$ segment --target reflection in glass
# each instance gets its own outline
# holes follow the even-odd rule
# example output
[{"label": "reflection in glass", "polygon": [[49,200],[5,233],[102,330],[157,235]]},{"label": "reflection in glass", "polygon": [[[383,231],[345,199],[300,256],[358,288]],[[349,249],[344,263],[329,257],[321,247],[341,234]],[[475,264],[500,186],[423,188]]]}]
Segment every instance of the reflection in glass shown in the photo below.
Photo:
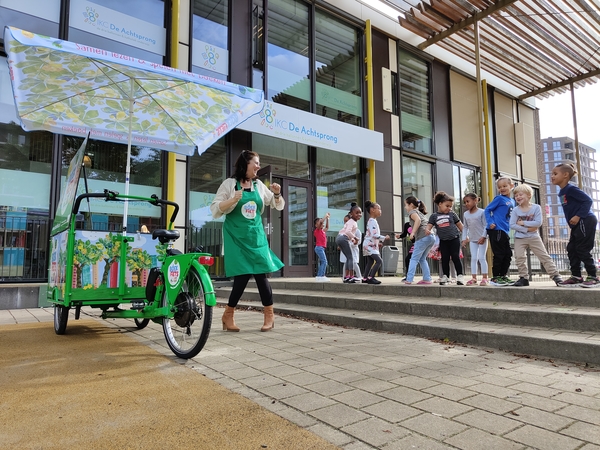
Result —
[{"label": "reflection in glass", "polygon": [[423,202],[429,212],[434,211],[433,198],[433,187],[432,164],[415,158],[403,157],[402,170],[402,187],[403,197],[414,196]]},{"label": "reflection in glass", "polygon": [[227,80],[228,74],[228,0],[194,0],[193,5],[193,35],[192,58],[192,72],[198,73],[217,78]]},{"label": "reflection in glass", "polygon": [[304,266],[308,264],[308,231],[309,227],[308,220],[308,189],[302,187],[290,185],[287,193],[286,206],[288,211],[289,219],[288,247],[289,255],[288,261],[291,266]]},{"label": "reflection in glass", "polygon": [[207,252],[212,254],[215,258],[215,263],[209,270],[212,276],[224,276],[224,270],[222,248],[222,225],[224,218],[214,221],[209,208],[219,187],[226,177],[226,154],[225,139],[221,138],[201,155],[194,155],[188,159],[189,181],[189,221],[188,242],[189,250],[201,246]]},{"label": "reflection in glass", "polygon": [[310,175],[308,157],[308,147],[303,144],[292,142],[254,133],[252,136],[252,148],[259,154],[260,158],[261,167],[271,166],[271,170],[274,174],[302,179],[309,179]]},{"label": "reflection in glass", "polygon": [[399,49],[398,56],[398,67],[400,78],[400,93],[401,99],[400,106],[401,112],[402,148],[409,150],[429,154],[433,153],[431,141],[432,131],[429,96],[429,65],[403,49]]},{"label": "reflection in glass", "polygon": [[268,5],[268,78],[267,99],[308,112],[310,108],[310,81],[308,77],[310,71],[308,53],[308,6],[294,0],[269,0]]},{"label": "reflection in glass", "polygon": [[359,67],[358,34],[356,29],[321,11],[316,11],[316,92],[317,114],[355,125],[360,126],[362,117],[361,86]]}]

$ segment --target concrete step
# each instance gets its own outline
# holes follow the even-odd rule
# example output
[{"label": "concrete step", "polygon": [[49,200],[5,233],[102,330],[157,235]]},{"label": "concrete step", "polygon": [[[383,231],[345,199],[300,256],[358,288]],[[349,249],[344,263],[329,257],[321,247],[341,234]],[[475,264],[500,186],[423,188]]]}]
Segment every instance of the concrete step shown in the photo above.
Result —
[{"label": "concrete step", "polygon": [[[563,288],[489,288],[445,286],[392,286],[350,285],[338,283],[324,284],[280,281],[272,283],[275,299],[275,312],[345,326],[413,335],[473,345],[492,347],[518,353],[596,364],[600,364],[600,308],[588,305],[600,303],[592,301],[600,292],[594,289],[577,291]],[[258,292],[253,285],[249,285],[239,306],[261,308]],[[217,289],[218,303],[225,304],[230,291],[229,286]],[[539,302],[523,303],[523,297]]]}]

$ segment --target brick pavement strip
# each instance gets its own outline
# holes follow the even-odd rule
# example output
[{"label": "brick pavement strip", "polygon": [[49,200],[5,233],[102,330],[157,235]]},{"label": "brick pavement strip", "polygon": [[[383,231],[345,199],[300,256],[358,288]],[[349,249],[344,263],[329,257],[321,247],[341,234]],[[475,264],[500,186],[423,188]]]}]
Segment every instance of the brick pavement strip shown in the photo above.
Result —
[{"label": "brick pavement strip", "polygon": [[[276,328],[268,333],[259,333],[262,315],[253,311],[236,311],[236,322],[243,329],[239,334],[220,331],[220,308],[216,308],[212,332],[204,350],[195,358],[184,364],[277,414],[321,436],[345,450],[426,448],[431,449],[509,449],[536,448],[542,450],[600,450],[600,372],[582,365],[524,357],[506,352],[469,346],[459,346],[407,336],[324,325],[287,317],[276,317]],[[168,356],[173,356],[165,343],[160,325],[152,323],[144,330],[136,330],[130,321],[112,320],[102,322],[115,329],[127,329],[133,337]],[[52,308],[31,310],[0,310],[0,332],[16,322],[45,321],[52,328]],[[83,308],[82,316],[98,317],[98,311]]]}]

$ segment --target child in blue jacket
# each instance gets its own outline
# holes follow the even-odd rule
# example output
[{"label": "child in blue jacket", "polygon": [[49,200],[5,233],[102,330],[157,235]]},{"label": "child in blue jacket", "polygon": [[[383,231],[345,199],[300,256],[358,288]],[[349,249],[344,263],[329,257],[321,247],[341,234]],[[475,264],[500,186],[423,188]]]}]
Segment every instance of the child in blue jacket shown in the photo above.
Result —
[{"label": "child in blue jacket", "polygon": [[489,284],[496,285],[512,285],[513,281],[508,276],[512,255],[509,237],[511,212],[515,205],[513,200],[510,195],[514,185],[511,179],[507,177],[500,177],[497,181],[497,188],[499,193],[485,209],[485,215],[487,226],[487,233],[493,255],[492,264],[492,278]]}]

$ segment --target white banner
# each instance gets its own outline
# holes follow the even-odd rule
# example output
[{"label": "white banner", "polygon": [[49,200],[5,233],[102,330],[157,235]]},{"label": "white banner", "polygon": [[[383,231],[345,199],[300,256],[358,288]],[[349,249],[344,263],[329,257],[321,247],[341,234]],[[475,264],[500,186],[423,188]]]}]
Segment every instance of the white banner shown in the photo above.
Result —
[{"label": "white banner", "polygon": [[166,47],[166,29],[153,24],[85,0],[71,0],[70,7],[70,26],[77,29],[164,56]]},{"label": "white banner", "polygon": [[254,115],[238,126],[238,128],[248,131],[312,146],[325,148],[347,154],[380,161],[384,161],[383,150],[383,137],[381,133],[316,115],[280,104],[265,101],[265,105],[260,114]]}]

